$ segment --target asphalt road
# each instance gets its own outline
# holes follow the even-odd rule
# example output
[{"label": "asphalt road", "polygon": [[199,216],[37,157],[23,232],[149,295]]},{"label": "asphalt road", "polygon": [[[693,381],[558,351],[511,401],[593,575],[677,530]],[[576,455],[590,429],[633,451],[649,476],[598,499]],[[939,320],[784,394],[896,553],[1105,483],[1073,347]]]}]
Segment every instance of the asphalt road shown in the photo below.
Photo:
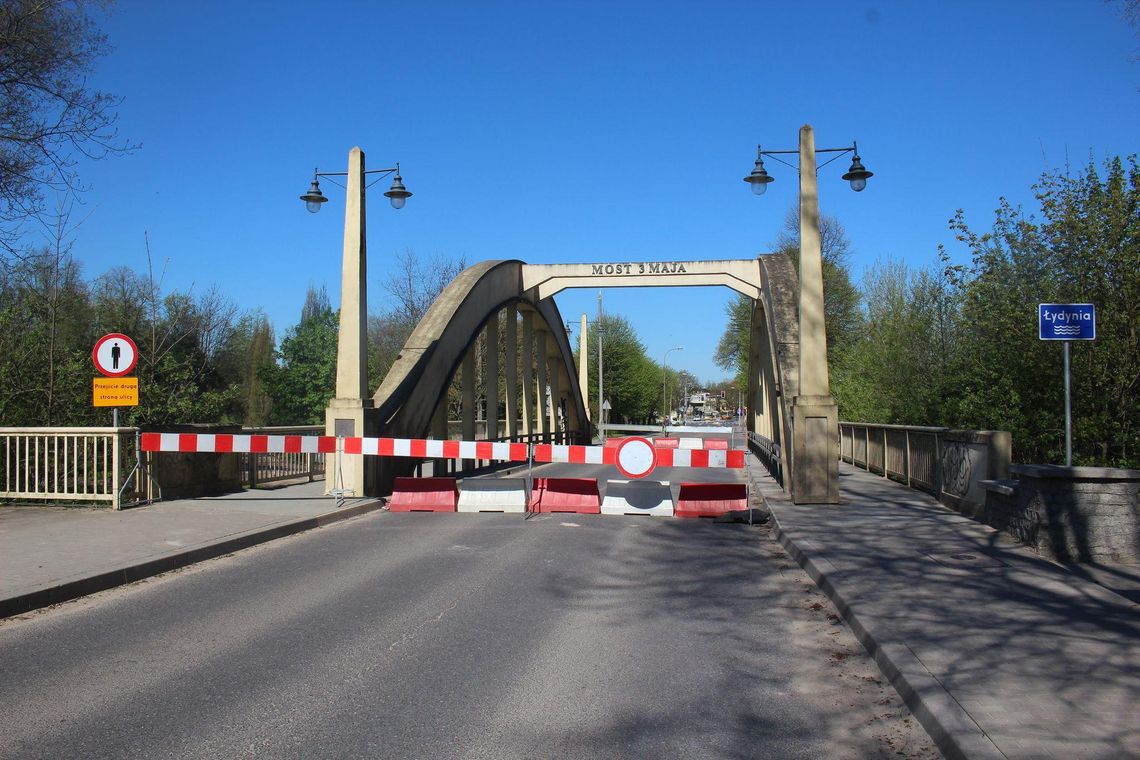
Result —
[{"label": "asphalt road", "polygon": [[656,518],[556,515],[393,514],[375,513],[0,624],[0,757],[220,758],[224,757],[531,758],[925,758],[937,755],[821,595],[769,537],[766,527]]}]

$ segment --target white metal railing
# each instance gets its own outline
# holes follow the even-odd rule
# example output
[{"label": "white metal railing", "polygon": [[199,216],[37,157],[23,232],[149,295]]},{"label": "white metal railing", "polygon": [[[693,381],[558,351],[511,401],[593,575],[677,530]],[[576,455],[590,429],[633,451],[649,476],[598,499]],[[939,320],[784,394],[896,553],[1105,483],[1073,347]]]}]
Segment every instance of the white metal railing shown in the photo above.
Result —
[{"label": "white metal railing", "polygon": [[1010,436],[1006,431],[972,431],[935,427],[888,425],[845,422],[840,421],[839,426],[841,460],[916,488],[931,492],[941,500],[956,505],[961,502],[977,503],[985,501],[981,481],[1007,477],[1010,457]]},{"label": "white metal railing", "polygon": [[[121,508],[124,498],[123,491],[137,463],[137,428],[94,427],[12,427],[0,429],[0,457],[3,463],[3,481],[0,485],[0,499],[75,502],[104,502],[116,509]],[[148,490],[142,497],[150,498]]]},{"label": "white metal railing", "polygon": [[[262,484],[305,477],[311,482],[325,477],[326,454],[288,453],[281,452],[275,453],[240,453],[241,486],[252,488]],[[242,434],[265,435],[311,435],[324,436],[324,425],[308,425],[306,426],[291,426],[248,428],[242,428]]]}]

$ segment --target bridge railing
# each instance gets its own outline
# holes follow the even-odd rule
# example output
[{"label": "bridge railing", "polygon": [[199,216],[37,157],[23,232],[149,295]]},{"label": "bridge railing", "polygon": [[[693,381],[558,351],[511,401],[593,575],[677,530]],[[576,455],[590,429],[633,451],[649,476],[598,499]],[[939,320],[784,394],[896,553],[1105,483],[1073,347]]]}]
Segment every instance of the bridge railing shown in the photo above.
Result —
[{"label": "bridge railing", "polygon": [[781,446],[773,440],[751,431],[747,431],[749,448],[758,458],[775,480],[782,486],[784,485],[784,470]]},{"label": "bridge railing", "polygon": [[840,460],[912,487],[930,492],[951,507],[985,504],[985,491],[982,481],[1008,478],[1011,442],[1009,432],[961,430],[939,427],[886,425],[840,421]]},{"label": "bridge railing", "polygon": [[118,510],[125,501],[150,497],[149,486],[143,478],[145,492],[127,495],[123,492],[136,461],[136,428],[114,427],[0,427],[0,459],[3,463],[3,480],[0,484],[0,500],[104,503]]},{"label": "bridge railing", "polygon": [[[268,483],[305,478],[310,482],[325,478],[326,458],[325,454],[289,453],[240,453],[241,486],[251,488]],[[307,425],[305,426],[286,426],[247,428],[242,429],[242,434],[263,435],[324,435],[325,428],[321,425]]]}]

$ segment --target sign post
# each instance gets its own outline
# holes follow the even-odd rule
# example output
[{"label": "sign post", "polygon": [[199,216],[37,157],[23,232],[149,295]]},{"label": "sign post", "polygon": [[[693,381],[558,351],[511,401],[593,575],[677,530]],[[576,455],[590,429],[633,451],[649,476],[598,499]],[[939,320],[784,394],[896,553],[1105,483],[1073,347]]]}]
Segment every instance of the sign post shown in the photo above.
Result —
[{"label": "sign post", "polygon": [[137,406],[139,402],[138,377],[126,377],[136,366],[138,358],[138,349],[133,340],[124,334],[112,333],[104,336],[97,341],[93,349],[92,356],[96,369],[106,377],[93,379],[93,406],[113,408],[112,419],[113,427],[118,427],[118,406]]},{"label": "sign post", "polygon": [[1095,305],[1090,303],[1079,303],[1075,304],[1039,304],[1039,340],[1059,340],[1063,342],[1064,388],[1065,410],[1065,465],[1072,466],[1072,438],[1070,360],[1070,341],[1075,340],[1096,340],[1096,324]]}]

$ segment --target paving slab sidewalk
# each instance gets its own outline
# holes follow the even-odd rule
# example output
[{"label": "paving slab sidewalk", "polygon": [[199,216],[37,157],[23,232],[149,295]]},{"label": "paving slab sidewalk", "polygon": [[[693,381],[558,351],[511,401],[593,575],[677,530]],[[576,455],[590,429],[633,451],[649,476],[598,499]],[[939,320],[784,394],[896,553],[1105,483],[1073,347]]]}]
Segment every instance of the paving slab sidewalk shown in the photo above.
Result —
[{"label": "paving slab sidewalk", "polygon": [[947,509],[930,496],[843,464],[840,473],[841,505],[794,505],[761,467],[750,462],[754,484],[771,510],[780,540],[826,592],[947,758],[1140,758],[1140,605],[1094,582],[1097,577],[1124,592],[1135,589],[1140,567],[1071,568],[1050,562],[998,532]]},{"label": "paving slab sidewalk", "polygon": [[383,503],[375,499],[348,499],[338,508],[334,498],[322,495],[323,481],[266,489],[249,490],[221,496],[169,501],[118,511],[101,508],[30,506],[0,506],[0,617],[7,617],[144,578],[284,536],[381,508]]}]

